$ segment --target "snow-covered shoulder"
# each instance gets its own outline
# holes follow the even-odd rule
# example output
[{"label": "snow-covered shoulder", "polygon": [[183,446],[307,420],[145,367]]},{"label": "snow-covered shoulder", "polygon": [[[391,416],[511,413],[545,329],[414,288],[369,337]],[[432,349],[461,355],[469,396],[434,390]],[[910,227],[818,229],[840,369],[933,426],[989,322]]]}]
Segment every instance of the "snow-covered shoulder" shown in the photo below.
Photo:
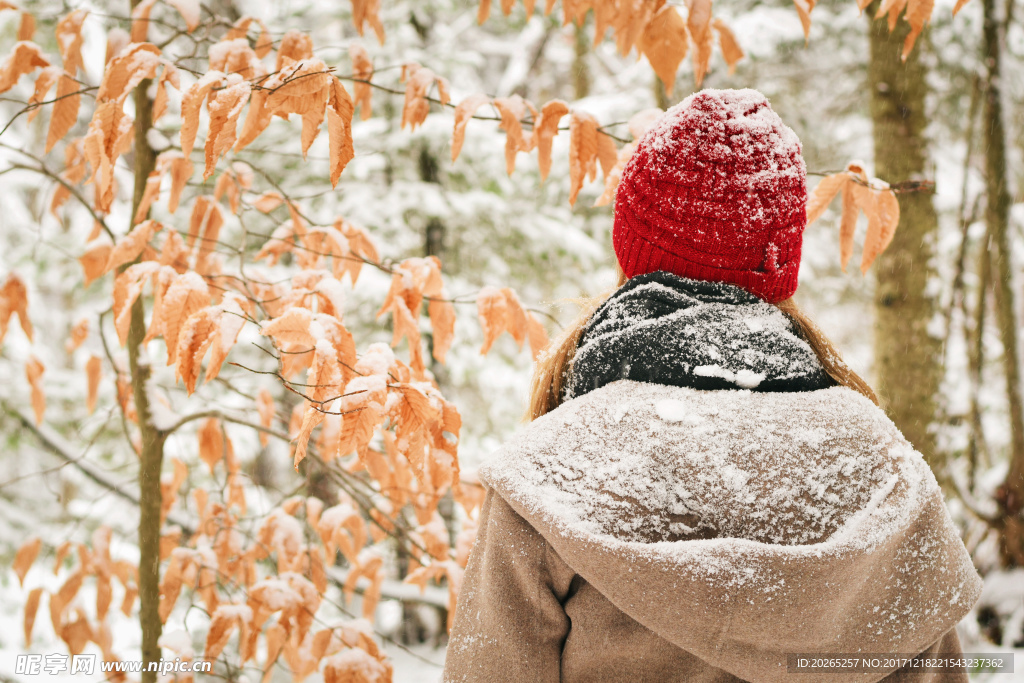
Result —
[{"label": "snow-covered shoulder", "polygon": [[[485,479],[513,491],[516,498],[560,520],[571,531],[631,541],[652,542],[699,538],[739,538],[780,545],[813,544],[840,537],[845,524],[873,506],[897,485],[919,489],[931,475],[919,456],[880,409],[858,393],[842,387],[799,393],[762,393],[747,391],[704,391],[621,380],[567,403],[527,427],[480,472]],[[884,527],[875,540],[885,539]]]},{"label": "snow-covered shoulder", "polygon": [[[674,644],[745,680],[787,680],[786,654],[800,652],[922,652],[966,615],[978,596],[981,583],[945,507],[943,496],[928,466],[880,409],[857,392],[841,387],[796,393],[697,390],[622,380],[576,398],[522,429],[480,472],[481,479],[537,529],[570,567],[626,614]],[[884,671],[860,680],[881,680]]]}]

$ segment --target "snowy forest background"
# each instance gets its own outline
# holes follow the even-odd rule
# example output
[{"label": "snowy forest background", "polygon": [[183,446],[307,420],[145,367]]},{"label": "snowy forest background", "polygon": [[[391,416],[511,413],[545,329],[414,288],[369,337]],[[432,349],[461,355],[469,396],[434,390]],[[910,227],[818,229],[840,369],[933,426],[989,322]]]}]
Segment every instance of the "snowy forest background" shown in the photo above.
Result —
[{"label": "snowy forest background", "polygon": [[[882,396],[902,395],[891,415],[933,466],[986,587],[982,600],[960,629],[966,652],[1024,649],[1024,569],[1000,550],[1002,489],[1013,458],[1024,458],[1013,438],[1005,329],[1000,324],[1001,282],[1014,294],[1013,321],[1024,320],[1024,198],[1017,191],[1024,177],[1024,10],[1018,3],[974,0],[952,17],[953,0],[941,0],[905,66],[899,59],[904,21],[893,37],[850,0],[823,0],[816,5],[807,44],[796,10],[786,1],[721,0],[714,5],[746,53],[731,75],[717,47],[702,87],[759,89],[803,143],[810,184],[860,158],[874,175],[892,183],[931,181],[922,192],[901,194],[903,217],[893,246],[866,275],[839,269],[839,202],[806,231],[797,300]],[[609,39],[592,47],[593,14],[580,26],[562,23],[562,13],[526,15],[521,2],[505,17],[496,4],[485,24],[477,23],[478,4],[466,0],[382,0],[379,14],[388,39],[357,35],[348,2],[211,0],[203,11],[231,23],[245,14],[262,18],[275,41],[290,28],[312,35],[315,57],[350,74],[349,47],[358,41],[375,61],[374,81],[397,91],[373,91],[373,117],[352,122],[355,155],[334,190],[328,181],[328,137],[322,133],[303,163],[298,144],[299,124],[277,121],[239,157],[264,169],[254,180],[260,192],[284,185],[313,215],[344,218],[365,228],[385,261],[435,255],[442,260],[447,294],[458,303],[455,339],[445,364],[427,363],[441,390],[463,416],[458,451],[464,480],[522,421],[532,356],[505,334],[486,357],[472,299],[484,286],[511,287],[554,335],[576,312],[575,298],[604,291],[615,283],[610,206],[593,207],[604,183],[588,182],[570,207],[569,135],[556,136],[551,173],[542,183],[534,155],[519,154],[514,174],[506,174],[505,135],[494,121],[470,120],[459,160],[451,162],[452,110],[436,106],[416,130],[402,129],[401,64],[417,62],[449,80],[454,104],[473,93],[521,96],[539,105],[556,97],[590,113],[622,140],[630,139],[625,122],[638,111],[672,105],[695,89],[691,61],[684,60],[670,98],[645,59],[620,56]],[[60,584],[50,571],[55,546],[87,540],[100,525],[112,527],[111,553],[137,561],[138,507],[117,491],[137,491],[138,459],[125,438],[112,373],[100,384],[97,410],[87,413],[85,361],[92,356],[128,363],[112,331],[95,327],[74,353],[65,351],[72,329],[81,318],[100,319],[110,306],[110,279],[84,286],[80,257],[94,223],[89,211],[70,202],[59,220],[48,210],[55,186],[21,150],[41,153],[49,118],[45,113],[28,125],[22,116],[0,134],[0,280],[12,271],[28,284],[33,342],[12,322],[1,347],[0,555],[6,568],[28,536],[43,538],[41,558],[24,583],[55,590]],[[391,659],[395,681],[437,681],[444,658],[448,591],[432,584],[424,591],[404,582],[409,560],[385,538],[383,598],[367,628]],[[296,493],[338,501],[331,478],[292,472],[290,446],[244,429],[230,430],[252,523]],[[1006,22],[1000,82],[1006,145],[1001,175],[1009,192],[1007,272],[991,254],[989,156],[983,11],[987,6]],[[199,399],[241,416],[255,414],[246,398],[269,386],[285,419],[298,398],[253,372],[225,364],[219,383],[203,384],[189,400],[170,368],[156,367],[154,383],[168,405],[154,408],[160,420],[172,423]],[[55,17],[85,7],[83,80],[99,83],[108,30],[130,14],[129,2],[27,1],[20,5],[38,19],[36,42],[56,55]],[[13,680],[16,654],[66,651],[41,609],[28,650],[22,634],[26,591],[12,571],[0,572],[0,680]],[[346,324],[360,344],[391,341],[390,319],[375,317],[391,283],[391,275],[366,267],[346,300]],[[199,464],[195,428],[174,433],[165,448],[190,466],[189,483],[219,481]],[[36,427],[24,365],[32,354],[45,363],[46,418]],[[894,137],[879,96],[893,87],[924,106],[909,113]],[[194,613],[182,608],[170,617],[164,631],[182,631],[198,657],[207,634]],[[113,641],[122,659],[139,658],[139,623],[122,619],[111,624]],[[33,92],[27,77],[0,99],[0,128],[17,115]],[[0,46],[6,51],[16,41],[20,14],[0,11]],[[332,616],[355,619],[362,609],[331,584]],[[455,549],[464,514],[448,498],[439,504]],[[230,360],[257,367],[262,353],[244,336]],[[148,137],[156,152],[177,145],[177,131],[161,133],[159,123]],[[228,666],[217,669],[226,680],[258,680],[262,674]],[[275,218],[254,211],[247,229],[270,234]],[[130,197],[109,214],[111,225],[129,224]],[[212,191],[213,177],[202,188],[197,174],[186,191]],[[286,668],[271,669],[271,681],[292,679]],[[176,16],[159,4],[153,15],[169,22]],[[920,155],[918,169],[898,161]]]}]

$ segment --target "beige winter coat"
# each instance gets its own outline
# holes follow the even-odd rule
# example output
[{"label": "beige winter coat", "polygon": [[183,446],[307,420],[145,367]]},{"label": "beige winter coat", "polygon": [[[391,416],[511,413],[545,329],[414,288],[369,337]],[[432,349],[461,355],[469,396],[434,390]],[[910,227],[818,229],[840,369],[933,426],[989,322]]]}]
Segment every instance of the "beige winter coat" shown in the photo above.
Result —
[{"label": "beige winter coat", "polygon": [[981,582],[950,518],[932,472],[879,408],[843,386],[801,393],[706,391],[621,380],[577,398],[527,426],[479,473],[490,489],[481,514],[479,536],[462,584],[443,681],[540,683],[719,681],[961,681],[965,674],[912,674],[888,669],[870,673],[788,673],[788,654],[960,653],[955,626],[978,598]]}]

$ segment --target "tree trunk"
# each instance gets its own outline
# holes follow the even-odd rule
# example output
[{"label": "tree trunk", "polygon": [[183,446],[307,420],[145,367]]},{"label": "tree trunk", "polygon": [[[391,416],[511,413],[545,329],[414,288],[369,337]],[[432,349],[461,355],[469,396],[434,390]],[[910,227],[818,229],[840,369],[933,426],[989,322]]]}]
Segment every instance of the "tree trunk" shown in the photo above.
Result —
[{"label": "tree trunk", "polygon": [[[142,355],[142,341],[146,334],[143,302],[141,296],[133,303],[128,340],[129,364],[133,394],[142,444],[139,469],[140,513],[138,539],[140,556],[139,569],[140,624],[142,635],[142,658],[143,662],[142,683],[156,683],[157,671],[147,671],[150,664],[160,661],[161,649],[158,643],[162,628],[159,616],[159,551],[162,499],[160,482],[165,435],[152,425],[147,389],[150,372],[149,360]],[[133,169],[135,182],[131,217],[134,217],[142,198],[148,176],[155,168],[155,153],[148,143],[147,134],[152,126],[152,101],[146,94],[153,81],[144,79],[134,91],[135,108]],[[140,0],[131,0],[133,9]]]},{"label": "tree trunk", "polygon": [[983,0],[984,21],[983,28],[983,45],[987,74],[984,116],[986,187],[987,200],[985,218],[991,249],[996,316],[1003,348],[1003,362],[1011,430],[1010,466],[1006,479],[996,494],[1002,516],[1000,528],[1000,551],[1005,567],[1024,566],[1024,518],[1021,514],[1024,503],[1024,408],[1022,404],[1017,325],[1015,310],[1011,253],[1009,242],[1009,216],[1012,199],[1007,185],[1008,169],[1006,153],[1006,139],[1001,100],[1001,56],[1003,35],[994,0]]},{"label": "tree trunk", "polygon": [[[931,264],[938,219],[928,193],[909,193],[900,196],[901,221],[890,247],[876,261],[877,288],[875,298],[875,359],[877,390],[890,417],[940,477],[946,464],[936,451],[935,437],[930,428],[936,414],[936,398],[942,374],[941,341],[928,333],[928,324],[935,314],[937,303],[928,294],[928,280],[934,276]],[[927,94],[926,69],[918,58],[923,45],[922,38],[905,63],[900,58],[904,38],[910,30],[908,22],[900,20],[891,35],[885,21],[871,21],[878,7],[877,1],[868,8],[870,43],[869,83],[871,98],[876,175],[890,182],[924,179],[927,159],[925,99]]]}]

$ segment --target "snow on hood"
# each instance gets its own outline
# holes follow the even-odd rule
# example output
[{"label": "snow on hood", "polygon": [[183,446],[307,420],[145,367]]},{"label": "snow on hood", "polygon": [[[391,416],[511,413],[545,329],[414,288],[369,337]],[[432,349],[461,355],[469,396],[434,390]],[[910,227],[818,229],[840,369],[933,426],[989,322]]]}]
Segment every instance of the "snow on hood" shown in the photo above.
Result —
[{"label": "snow on hood", "polygon": [[[575,399],[527,426],[480,471],[480,477],[538,530],[569,565],[625,613],[670,642],[741,678],[764,680],[764,670],[778,670],[777,680],[786,679],[786,653],[919,653],[954,626],[978,598],[981,582],[945,508],[942,494],[928,466],[877,406],[844,386],[799,393],[699,390],[622,380]],[[856,680],[882,679],[882,672]]]}]

